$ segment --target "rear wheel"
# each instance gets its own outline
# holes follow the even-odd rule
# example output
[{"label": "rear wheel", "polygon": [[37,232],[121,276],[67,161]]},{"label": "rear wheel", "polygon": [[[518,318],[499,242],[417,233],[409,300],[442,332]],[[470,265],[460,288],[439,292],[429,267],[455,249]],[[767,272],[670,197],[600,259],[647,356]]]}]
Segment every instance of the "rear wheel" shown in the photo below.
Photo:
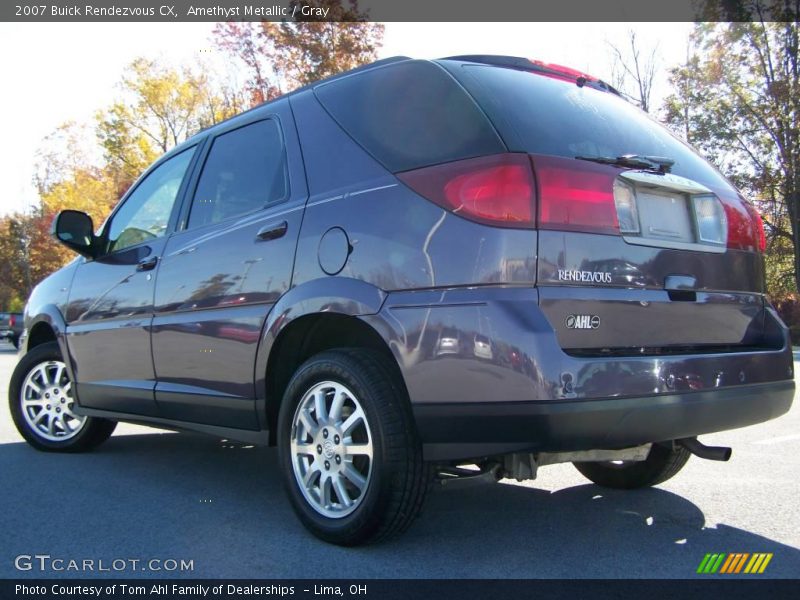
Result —
[{"label": "rear wheel", "polygon": [[115,421],[83,416],[76,413],[71,382],[57,342],[50,342],[36,347],[24,355],[13,372],[9,387],[9,408],[16,428],[29,444],[41,451],[77,452],[89,450],[106,440],[117,426]]},{"label": "rear wheel", "polygon": [[408,527],[420,511],[427,490],[428,477],[406,394],[394,379],[385,359],[361,350],[341,349],[322,353],[305,362],[294,375],[285,393],[279,416],[278,440],[281,469],[293,508],[304,525],[319,538],[332,543],[349,546],[378,541],[400,533]]},{"label": "rear wheel", "polygon": [[653,444],[647,459],[643,461],[595,462],[579,462],[573,463],[576,469],[595,484],[606,487],[620,489],[634,489],[653,486],[665,482],[679,472],[687,462],[691,454],[682,446],[666,444]]}]

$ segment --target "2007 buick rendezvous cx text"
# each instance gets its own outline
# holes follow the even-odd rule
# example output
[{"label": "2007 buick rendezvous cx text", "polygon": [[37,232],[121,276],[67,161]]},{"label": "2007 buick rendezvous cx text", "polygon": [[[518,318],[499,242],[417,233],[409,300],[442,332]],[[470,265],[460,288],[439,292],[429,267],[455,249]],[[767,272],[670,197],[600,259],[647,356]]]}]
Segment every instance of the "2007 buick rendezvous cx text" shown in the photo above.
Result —
[{"label": "2007 buick rendezvous cx text", "polygon": [[90,4],[65,6],[38,4],[30,5],[15,5],[15,16],[41,16],[64,17],[152,17],[158,14],[162,16],[173,16],[177,18],[175,6],[163,5],[158,8],[152,7],[130,6],[95,6]]},{"label": "2007 buick rendezvous cx text", "polygon": [[379,540],[406,529],[420,510],[432,476],[448,480],[534,478],[539,466],[568,461],[595,483],[620,489],[656,485],[678,473],[691,454],[726,461],[731,449],[705,447],[696,436],[762,422],[788,411],[794,391],[792,354],[786,328],[764,296],[764,230],[758,213],[713,167],[601,81],[563,67],[507,57],[467,56],[431,61],[391,58],[303,88],[202,132],[164,155],[135,184],[97,233],[88,215],[64,210],[54,222],[54,234],[80,256],[37,286],[27,303],[22,355],[10,385],[10,409],[21,435],[40,450],[75,451],[93,448],[108,438],[118,420],[190,429],[244,441],[277,445],[280,467],[291,502],[303,525],[325,541],[350,545]]}]

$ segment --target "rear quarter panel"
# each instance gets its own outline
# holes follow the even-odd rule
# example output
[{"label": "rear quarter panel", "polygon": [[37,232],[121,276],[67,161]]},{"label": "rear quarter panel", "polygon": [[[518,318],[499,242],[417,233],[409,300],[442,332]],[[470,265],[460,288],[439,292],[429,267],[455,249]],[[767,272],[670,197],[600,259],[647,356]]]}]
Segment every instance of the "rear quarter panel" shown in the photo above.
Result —
[{"label": "rear quarter panel", "polygon": [[400,290],[508,283],[530,285],[535,283],[537,232],[490,227],[471,222],[442,209],[413,192],[367,154],[333,121],[314,97],[310,90],[292,98],[292,105],[302,145],[310,194],[298,244],[294,285],[329,276],[320,266],[320,243],[326,232],[335,226],[344,230],[349,244],[346,261],[337,275],[367,282],[383,290]]}]

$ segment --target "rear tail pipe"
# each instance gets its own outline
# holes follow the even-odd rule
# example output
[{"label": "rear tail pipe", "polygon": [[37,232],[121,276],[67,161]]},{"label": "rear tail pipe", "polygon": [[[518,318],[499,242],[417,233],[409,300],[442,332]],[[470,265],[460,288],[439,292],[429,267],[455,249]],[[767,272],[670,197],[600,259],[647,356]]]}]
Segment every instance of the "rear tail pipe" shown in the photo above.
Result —
[{"label": "rear tail pipe", "polygon": [[698,441],[696,437],[677,440],[677,443],[685,448],[690,452],[700,458],[718,461],[728,461],[733,453],[731,447],[711,446],[707,446]]}]

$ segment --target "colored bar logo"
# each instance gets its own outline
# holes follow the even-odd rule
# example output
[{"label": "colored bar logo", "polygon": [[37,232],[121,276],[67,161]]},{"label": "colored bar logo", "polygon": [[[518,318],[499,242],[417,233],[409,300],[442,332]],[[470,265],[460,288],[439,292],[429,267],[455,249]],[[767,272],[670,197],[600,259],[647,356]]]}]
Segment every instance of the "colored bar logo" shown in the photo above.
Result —
[{"label": "colored bar logo", "polygon": [[707,553],[696,570],[697,574],[763,574],[767,566],[773,557],[773,553]]}]

